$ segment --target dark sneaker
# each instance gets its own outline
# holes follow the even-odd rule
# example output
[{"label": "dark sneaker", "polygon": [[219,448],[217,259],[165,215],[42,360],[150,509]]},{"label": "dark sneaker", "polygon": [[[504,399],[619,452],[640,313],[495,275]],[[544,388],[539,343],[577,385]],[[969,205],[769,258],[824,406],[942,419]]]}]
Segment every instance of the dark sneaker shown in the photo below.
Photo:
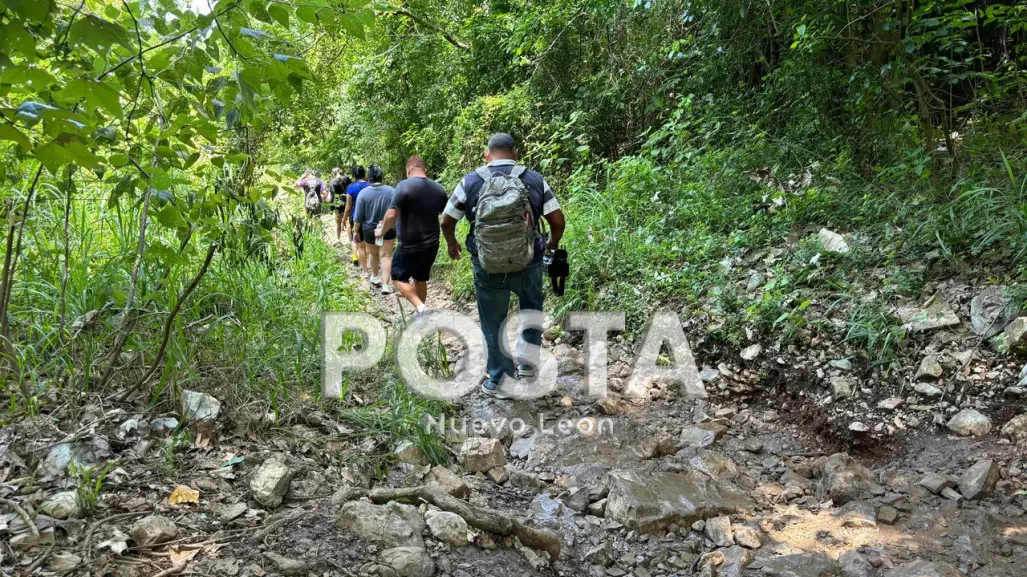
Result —
[{"label": "dark sneaker", "polygon": [[529,365],[520,365],[517,370],[519,378],[526,379],[533,379],[537,376],[537,372],[535,368]]},{"label": "dark sneaker", "polygon": [[484,393],[495,398],[503,400],[508,400],[513,398],[506,394],[496,385],[489,380],[487,380],[482,384],[481,388]]}]

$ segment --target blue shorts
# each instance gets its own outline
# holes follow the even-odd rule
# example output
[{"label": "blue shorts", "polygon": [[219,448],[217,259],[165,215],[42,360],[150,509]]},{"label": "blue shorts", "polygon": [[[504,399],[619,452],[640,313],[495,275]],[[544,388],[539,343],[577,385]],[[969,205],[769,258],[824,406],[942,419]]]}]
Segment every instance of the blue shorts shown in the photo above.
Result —
[{"label": "blue shorts", "polygon": [[427,282],[430,278],[431,269],[437,257],[439,245],[435,244],[428,247],[411,250],[400,248],[393,256],[391,274],[392,279],[405,283],[411,279],[422,282]]}]

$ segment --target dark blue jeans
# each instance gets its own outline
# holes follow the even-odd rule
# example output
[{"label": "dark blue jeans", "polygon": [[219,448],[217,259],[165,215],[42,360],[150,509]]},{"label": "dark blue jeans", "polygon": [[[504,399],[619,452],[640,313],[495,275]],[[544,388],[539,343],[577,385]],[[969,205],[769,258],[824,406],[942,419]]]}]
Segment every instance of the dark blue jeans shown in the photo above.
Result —
[{"label": "dark blue jeans", "polygon": [[[511,293],[517,294],[520,309],[542,311],[544,298],[543,279],[543,267],[541,262],[531,265],[526,269],[517,273],[491,274],[483,270],[476,262],[473,266],[474,284],[481,328],[487,348],[488,358],[487,366],[489,377],[489,387],[498,386],[504,373],[514,377],[514,362],[502,353],[499,344],[500,328],[508,315]],[[522,341],[541,346],[542,331],[537,329],[527,329],[522,331]]]}]

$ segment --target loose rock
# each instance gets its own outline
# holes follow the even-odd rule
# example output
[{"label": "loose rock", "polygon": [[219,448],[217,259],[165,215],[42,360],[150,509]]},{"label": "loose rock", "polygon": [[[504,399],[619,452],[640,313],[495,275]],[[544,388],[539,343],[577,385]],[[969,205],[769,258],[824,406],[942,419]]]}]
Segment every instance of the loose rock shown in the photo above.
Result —
[{"label": "loose rock", "polygon": [[652,532],[665,528],[672,523],[687,525],[704,518],[739,512],[753,506],[751,499],[731,484],[714,480],[694,472],[686,474],[670,473],[656,473],[649,475],[641,475],[633,471],[614,471],[609,474],[610,488],[606,508],[607,517],[644,533]]},{"label": "loose rock", "polygon": [[999,479],[1000,473],[998,465],[992,459],[985,459],[978,462],[964,472],[959,481],[959,489],[962,496],[969,500],[975,500],[987,496],[991,493]]},{"label": "loose rock", "polygon": [[755,550],[760,548],[762,544],[759,531],[756,529],[747,525],[735,525],[733,528],[733,534],[735,542],[742,547]]},{"label": "loose rock", "polygon": [[822,247],[826,252],[843,254],[851,252],[851,248],[843,236],[828,229],[823,228],[818,232],[817,237],[820,242]]},{"label": "loose rock", "polygon": [[465,520],[458,515],[454,513],[444,511],[430,510],[425,515],[425,522],[432,534],[437,538],[453,547],[458,547],[467,545],[468,526]]},{"label": "loose rock", "polygon": [[982,436],[986,435],[990,432],[992,424],[988,417],[973,409],[964,409],[949,420],[947,427],[952,431],[961,436]]},{"label": "loose rock", "polygon": [[726,516],[720,516],[706,520],[704,531],[705,535],[718,547],[729,547],[735,544],[730,518]]},{"label": "loose rock", "polygon": [[422,534],[424,523],[415,507],[394,503],[380,506],[364,501],[351,501],[344,504],[336,523],[336,529],[348,531],[361,539],[377,542],[391,547],[402,546],[423,547]]},{"label": "loose rock", "polygon": [[308,568],[305,562],[298,560],[288,558],[273,552],[268,551],[263,554],[275,567],[281,573],[286,576],[291,576],[304,575],[308,572]]},{"label": "loose rock", "polygon": [[136,544],[142,546],[156,545],[176,538],[178,534],[178,530],[175,524],[169,519],[165,517],[156,515],[151,515],[144,518],[135,523],[129,531],[129,535]]},{"label": "loose rock", "polygon": [[934,494],[940,494],[945,488],[951,488],[955,486],[955,482],[948,477],[934,472],[929,472],[919,481],[919,485],[923,487]]},{"label": "loose rock", "polygon": [[221,409],[221,404],[218,399],[205,393],[188,390],[183,390],[182,405],[182,415],[184,419],[195,423],[212,424],[216,421]]},{"label": "loose rock", "polygon": [[1013,306],[1013,298],[1004,287],[993,286],[985,289],[971,300],[971,325],[974,332],[986,338],[999,334],[1015,317],[1016,310]]},{"label": "loose rock", "polygon": [[468,487],[458,475],[446,467],[436,466],[431,469],[425,476],[425,484],[429,487],[438,489],[454,497],[463,498],[469,495],[470,491]]},{"label": "loose rock", "polygon": [[391,577],[432,577],[435,571],[435,564],[424,549],[420,547],[398,547],[382,551],[381,555],[383,563],[386,567],[380,575]]},{"label": "loose rock", "polygon": [[1008,438],[1014,442],[1020,444],[1027,443],[1027,413],[1014,417],[1002,427],[1001,432],[1002,436]]},{"label": "loose rock", "polygon": [[944,371],[944,370],[937,355],[927,355],[921,362],[914,378],[916,379],[927,378],[936,379],[941,377]]},{"label": "loose rock", "polygon": [[947,563],[918,560],[912,562],[897,566],[885,572],[883,577],[961,577],[961,573],[956,569]]},{"label": "loose rock", "polygon": [[480,472],[484,473],[491,469],[504,466],[505,462],[502,446],[498,440],[480,437],[468,438],[463,444],[460,451],[460,461],[466,471],[473,473]]},{"label": "loose rock", "polygon": [[762,346],[758,344],[753,344],[743,349],[740,354],[741,358],[746,361],[750,361],[754,360],[759,356],[762,351]]},{"label": "loose rock", "polygon": [[283,461],[276,457],[271,457],[263,462],[254,473],[250,481],[250,488],[255,500],[265,507],[274,508],[280,506],[284,497],[288,491],[293,477],[293,472]]}]

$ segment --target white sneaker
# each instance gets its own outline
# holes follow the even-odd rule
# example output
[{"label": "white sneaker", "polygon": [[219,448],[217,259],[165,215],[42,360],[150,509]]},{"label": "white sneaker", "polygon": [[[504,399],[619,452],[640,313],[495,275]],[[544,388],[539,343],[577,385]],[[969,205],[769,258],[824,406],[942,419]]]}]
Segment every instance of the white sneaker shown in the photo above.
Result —
[{"label": "white sneaker", "polygon": [[374,275],[370,275],[370,283],[375,286],[379,286],[383,283],[382,282],[380,278]]},{"label": "white sneaker", "polygon": [[395,288],[391,285],[385,285],[381,290],[381,294],[385,295],[389,295],[394,293],[395,292]]}]

